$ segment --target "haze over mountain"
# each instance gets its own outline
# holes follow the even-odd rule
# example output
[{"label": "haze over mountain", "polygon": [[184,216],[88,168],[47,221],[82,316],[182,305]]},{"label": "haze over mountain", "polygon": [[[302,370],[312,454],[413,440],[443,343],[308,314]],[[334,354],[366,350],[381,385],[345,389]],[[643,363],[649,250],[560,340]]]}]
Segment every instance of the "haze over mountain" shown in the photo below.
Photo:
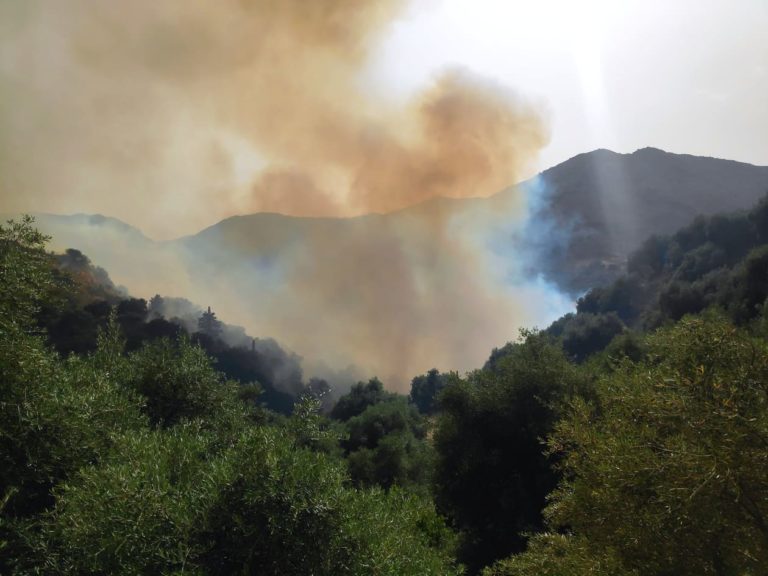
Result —
[{"label": "haze over mountain", "polygon": [[211,305],[224,320],[244,325],[253,335],[273,337],[307,358],[308,372],[324,369],[319,363],[342,369],[352,362],[402,387],[409,377],[432,367],[465,370],[481,364],[489,349],[515,337],[518,326],[545,325],[563,312],[581,290],[610,281],[620,272],[627,255],[651,234],[669,233],[689,222],[695,215],[750,208],[768,189],[768,168],[718,159],[679,155],[648,148],[625,155],[601,149],[575,157],[544,172],[537,178],[486,199],[437,199],[397,212],[351,218],[303,218],[264,213],[231,217],[193,235],[166,242],[155,242],[121,221],[101,216],[37,215],[41,229],[53,235],[56,248],[80,248],[136,296],[148,297],[155,293],[183,296],[204,305]]},{"label": "haze over mountain", "polygon": [[544,252],[536,261],[542,267],[533,270],[543,272],[565,290],[576,293],[604,284],[621,271],[629,254],[651,235],[669,234],[688,224],[693,216],[748,209],[768,191],[768,167],[721,159],[669,153],[655,148],[643,148],[631,154],[620,154],[603,149],[579,155],[561,164],[544,171],[540,176],[545,185],[546,199],[531,220],[530,232],[541,228],[543,222],[550,221],[550,230],[567,231],[560,242],[543,243]]}]

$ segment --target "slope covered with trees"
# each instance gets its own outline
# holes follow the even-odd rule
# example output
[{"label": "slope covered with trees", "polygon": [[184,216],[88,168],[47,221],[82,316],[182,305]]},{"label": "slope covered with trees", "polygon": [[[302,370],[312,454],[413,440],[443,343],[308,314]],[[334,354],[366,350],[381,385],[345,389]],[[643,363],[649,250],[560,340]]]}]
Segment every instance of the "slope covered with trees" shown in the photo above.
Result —
[{"label": "slope covered with trees", "polygon": [[[98,331],[106,327],[110,314],[114,312],[128,351],[138,350],[145,343],[165,338],[173,340],[185,335],[193,342],[200,345],[214,359],[217,369],[231,379],[246,385],[257,385],[261,390],[258,401],[269,409],[289,415],[294,401],[310,383],[304,381],[299,357],[285,350],[272,339],[250,338],[241,327],[228,325],[218,320],[215,311],[202,309],[185,299],[155,296],[148,301],[140,298],[132,298],[114,285],[106,271],[93,265],[87,256],[74,249],[69,249],[63,254],[50,256],[55,284],[49,300],[42,303],[37,314],[37,323],[44,332],[49,343],[61,354],[87,354],[96,351]],[[322,387],[323,382],[314,382],[314,388]]]},{"label": "slope covered with trees", "polygon": [[768,191],[768,167],[715,158],[670,153],[656,148],[643,148],[627,155],[601,149],[578,155],[541,173],[533,186],[543,187],[546,200],[535,210],[524,239],[534,247],[533,273],[542,273],[562,289],[574,294],[612,282],[621,272],[630,254],[652,235],[672,235],[696,216],[706,216],[748,209]]},{"label": "slope covered with trees", "polygon": [[[229,345],[213,311],[201,313],[192,331],[171,320],[150,317],[161,303],[128,300],[79,254],[51,255],[29,219],[0,227],[0,572],[4,574],[451,574],[513,576],[768,574],[768,320],[765,303],[768,296],[768,200],[748,212],[701,218],[671,236],[651,238],[630,259],[626,275],[607,287],[592,290],[579,301],[577,311],[542,331],[522,331],[518,340],[493,351],[484,367],[465,375],[433,371],[414,377],[409,397],[392,393],[376,378],[355,385],[331,407],[325,382],[302,383],[290,415],[276,413],[262,402],[261,376],[231,378],[246,348]],[[83,310],[100,300],[98,321],[70,320],[73,330],[55,332],[66,314]]]},{"label": "slope covered with trees", "polygon": [[666,574],[687,575],[714,574],[760,575],[768,571],[768,544],[765,518],[768,511],[768,371],[768,346],[765,341],[731,325],[724,317],[688,318],[647,338],[647,357],[638,363],[623,358],[610,373],[597,377],[592,400],[575,399],[548,439],[548,454],[558,457],[562,478],[545,511],[548,530],[533,537],[527,552],[501,562],[486,572],[489,576]]},{"label": "slope covered with trees", "polygon": [[768,195],[747,211],[698,217],[687,226],[668,236],[651,236],[629,257],[625,273],[610,285],[592,289],[579,299],[575,313],[564,316],[547,329],[548,333],[561,339],[566,353],[579,362],[605,348],[615,336],[628,330],[647,331],[678,321],[687,314],[697,314],[709,308],[718,308],[737,325],[746,326],[762,315],[762,308],[768,295]]},{"label": "slope covered with trees", "polygon": [[264,414],[242,398],[241,389],[217,372],[203,349],[184,338],[144,342],[133,352],[128,351],[114,311],[98,334],[96,348],[91,353],[62,357],[47,345],[35,320],[42,304],[51,304],[56,285],[44,238],[26,220],[0,228],[0,373],[0,495],[0,571],[5,574],[232,574],[443,574],[456,572],[450,552],[452,537],[428,500],[397,489],[356,489],[349,484],[343,460],[316,447],[324,434],[312,405],[292,418],[265,423]]}]

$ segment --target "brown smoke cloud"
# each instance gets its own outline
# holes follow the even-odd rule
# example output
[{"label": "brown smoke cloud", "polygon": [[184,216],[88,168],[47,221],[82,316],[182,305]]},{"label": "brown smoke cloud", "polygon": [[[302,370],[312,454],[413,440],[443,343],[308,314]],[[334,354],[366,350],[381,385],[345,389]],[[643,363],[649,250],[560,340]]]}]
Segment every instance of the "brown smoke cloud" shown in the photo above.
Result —
[{"label": "brown smoke cloud", "polygon": [[[402,7],[400,0],[217,0],[139,0],[127,3],[78,0],[10,2],[0,1],[2,49],[0,76],[6,103],[0,111],[4,126],[0,135],[1,198],[5,211],[25,209],[114,213],[156,237],[189,232],[235,212],[272,211],[296,215],[348,215],[396,210],[435,196],[487,196],[515,182],[547,139],[537,112],[504,89],[460,71],[447,72],[408,105],[395,106],[372,93],[360,80],[370,50]],[[237,163],[252,154],[266,167],[259,173],[234,175]]]},{"label": "brown smoke cloud", "polygon": [[[489,196],[520,180],[547,141],[546,126],[536,108],[500,86],[459,69],[445,72],[405,105],[395,105],[360,80],[371,50],[404,5],[400,0],[135,0],[131,2],[0,0],[0,87],[6,96],[0,110],[0,211],[98,212],[119,217],[160,238],[191,232],[236,213],[271,212],[300,216],[349,216],[397,211],[436,197],[461,198]],[[285,266],[283,287],[258,308],[230,294],[182,285],[237,318],[248,308],[250,329],[288,342],[301,353],[319,357],[335,346],[365,367],[400,378],[440,363],[446,368],[468,368],[513,333],[513,324],[525,319],[525,306],[496,284],[484,256],[451,229],[455,222],[441,203],[433,203],[385,226],[349,226],[343,234],[312,234]],[[524,198],[514,196],[503,217],[524,217]],[[229,248],[240,255],[256,248],[246,236]],[[131,288],[131,277],[119,279]]]}]

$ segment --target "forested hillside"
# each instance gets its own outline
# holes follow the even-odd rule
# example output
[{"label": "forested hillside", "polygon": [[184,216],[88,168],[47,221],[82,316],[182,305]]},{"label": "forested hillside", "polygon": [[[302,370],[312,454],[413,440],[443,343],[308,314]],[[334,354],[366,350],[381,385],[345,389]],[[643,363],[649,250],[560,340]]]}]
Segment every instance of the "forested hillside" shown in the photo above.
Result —
[{"label": "forested hillside", "polygon": [[2,520],[0,527],[0,571],[5,574],[181,574],[443,574],[456,572],[451,554],[453,537],[427,498],[397,487],[356,489],[349,482],[344,461],[337,454],[335,438],[316,414],[316,403],[309,396],[289,420],[273,417],[254,406],[250,388],[224,380],[202,348],[183,336],[149,341],[130,352],[114,311],[98,334],[96,350],[88,354],[61,356],[48,346],[35,319],[42,305],[54,305],[59,286],[43,238],[26,220],[0,228],[0,379],[0,485]]},{"label": "forested hillside", "polygon": [[648,331],[677,321],[687,314],[696,314],[713,307],[718,309],[736,325],[747,326],[756,322],[764,313],[763,306],[768,296],[768,195],[751,209],[732,213],[698,217],[687,226],[668,236],[651,236],[629,257],[625,273],[610,285],[593,289],[578,300],[576,313],[565,315],[546,330],[549,334],[562,338],[564,349],[574,360],[581,361],[593,353],[602,349],[618,334],[629,331]]},{"label": "forested hillside", "polygon": [[[486,198],[433,198],[397,211],[353,217],[303,217],[272,213],[234,215],[188,236],[157,242],[117,219],[94,215],[39,215],[40,230],[53,236],[54,249],[76,248],[108,271],[114,282],[135,296],[182,296],[202,306],[197,317],[209,304],[220,319],[247,327],[248,333],[263,340],[271,338],[302,357],[305,374],[333,381],[351,365],[359,370],[344,385],[375,374],[403,393],[413,375],[436,366],[465,372],[482,364],[490,350],[512,337],[518,328],[550,321],[568,310],[569,303],[590,288],[610,285],[623,271],[627,258],[650,234],[673,234],[696,216],[750,209],[768,190],[768,168],[718,159],[674,154],[655,149],[643,149],[627,155],[602,149],[579,155],[549,169],[533,179]],[[464,337],[468,326],[482,326],[471,339]],[[292,384],[276,390],[293,394],[297,388]]]},{"label": "forested hillside", "polygon": [[538,246],[535,272],[542,272],[563,288],[575,294],[611,281],[622,271],[629,256],[651,235],[669,235],[689,223],[692,218],[748,209],[768,191],[768,167],[721,159],[671,153],[655,148],[644,148],[627,155],[603,149],[579,155],[541,173],[539,178],[545,189],[546,201],[537,209],[529,227],[529,240]]},{"label": "forested hillside", "polygon": [[464,375],[434,371],[414,377],[409,397],[389,392],[378,378],[357,384],[331,406],[324,383],[296,381],[296,403],[281,415],[266,397],[275,383],[255,342],[226,343],[224,325],[207,309],[192,327],[170,317],[170,302],[130,300],[79,252],[53,255],[29,218],[0,227],[0,573],[7,574],[197,574],[364,575],[478,574],[508,576],[768,574],[768,349],[765,304],[768,293],[768,200],[748,212],[701,218],[671,236],[651,238],[630,258],[626,276],[581,298],[576,312],[543,331],[522,331],[518,340],[493,351],[484,367]]},{"label": "forested hillside", "polygon": [[87,256],[75,249],[69,249],[63,254],[53,256],[53,274],[56,280],[56,288],[51,301],[43,304],[37,316],[37,321],[50,345],[63,355],[93,353],[97,348],[99,331],[105,329],[112,312],[124,338],[127,351],[137,350],[145,343],[164,338],[177,339],[183,335],[204,349],[224,376],[243,384],[259,382],[259,403],[274,411],[288,415],[295,399],[306,389],[330,390],[328,382],[313,377],[305,381],[299,357],[285,350],[271,338],[253,338],[247,335],[242,327],[232,326],[220,321],[210,307],[205,310],[183,298],[155,296],[148,301],[131,297],[115,287],[106,271],[93,265]]}]

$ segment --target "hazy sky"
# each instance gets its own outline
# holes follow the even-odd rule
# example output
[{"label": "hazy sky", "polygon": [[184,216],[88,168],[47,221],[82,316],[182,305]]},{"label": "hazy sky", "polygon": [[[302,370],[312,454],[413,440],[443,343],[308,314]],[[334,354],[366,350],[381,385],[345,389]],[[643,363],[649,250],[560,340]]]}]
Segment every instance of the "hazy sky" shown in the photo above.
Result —
[{"label": "hazy sky", "polygon": [[[510,179],[520,179],[584,151],[603,147],[626,153],[649,145],[672,151],[768,164],[768,3],[764,0],[337,0],[182,0],[91,1],[83,0],[0,0],[0,212],[36,211],[101,213],[121,218],[159,239],[192,233],[229,215],[265,210],[304,215],[344,215],[393,209],[435,195],[490,195]],[[506,140],[501,125],[494,131],[494,113],[514,128]],[[441,140],[448,145],[434,151],[432,144],[453,130],[463,136]],[[476,122],[483,127],[480,144],[467,135]],[[470,113],[450,111],[456,103]],[[485,174],[477,170],[484,163],[492,166]]]},{"label": "hazy sky", "polygon": [[676,152],[720,157],[764,165],[768,164],[768,0],[436,0],[413,4],[405,17],[395,24],[388,39],[377,52],[374,67],[380,85],[405,93],[424,82],[430,71],[446,63],[462,63],[480,73],[490,75],[530,97],[543,101],[550,114],[551,142],[541,155],[539,167],[547,167],[587,150],[602,147],[625,153],[648,145]]}]

